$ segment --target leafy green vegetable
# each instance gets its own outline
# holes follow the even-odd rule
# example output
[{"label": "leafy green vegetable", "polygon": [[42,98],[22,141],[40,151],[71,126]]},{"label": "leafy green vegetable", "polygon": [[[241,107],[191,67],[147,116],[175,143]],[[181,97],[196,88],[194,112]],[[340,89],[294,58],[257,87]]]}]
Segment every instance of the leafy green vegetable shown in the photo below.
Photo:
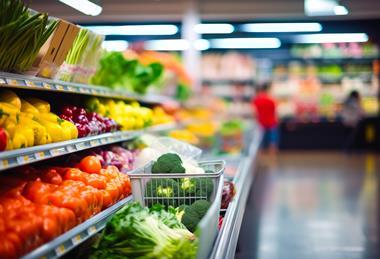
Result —
[{"label": "leafy green vegetable", "polygon": [[150,210],[147,208],[143,208],[137,203],[132,203],[127,205],[113,216],[106,226],[99,241],[94,246],[91,253],[90,258],[152,258],[182,258],[186,259],[195,258],[197,249],[197,241],[194,235],[190,232],[179,222],[175,218],[174,211],[165,212],[162,207],[155,207]]},{"label": "leafy green vegetable", "polygon": [[137,60],[126,60],[121,52],[108,52],[101,58],[98,70],[91,80],[93,84],[106,86],[118,89],[126,89],[141,94],[145,94],[149,86],[155,83],[162,75],[164,69],[162,64],[158,63],[152,63],[148,65],[143,65]]},{"label": "leafy green vegetable", "polygon": [[235,134],[243,131],[244,127],[244,122],[239,119],[233,119],[223,123],[220,129],[220,132],[221,134],[226,136]]}]

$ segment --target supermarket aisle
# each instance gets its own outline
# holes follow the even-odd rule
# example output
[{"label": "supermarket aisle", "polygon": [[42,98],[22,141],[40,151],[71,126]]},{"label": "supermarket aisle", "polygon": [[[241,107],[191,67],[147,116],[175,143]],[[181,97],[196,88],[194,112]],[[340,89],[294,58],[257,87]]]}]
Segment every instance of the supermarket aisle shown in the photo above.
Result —
[{"label": "supermarket aisle", "polygon": [[379,185],[380,155],[344,155],[336,153],[282,153],[278,158],[277,165],[261,166],[250,195],[240,234],[236,258],[277,259],[311,259],[380,258],[379,227]]}]

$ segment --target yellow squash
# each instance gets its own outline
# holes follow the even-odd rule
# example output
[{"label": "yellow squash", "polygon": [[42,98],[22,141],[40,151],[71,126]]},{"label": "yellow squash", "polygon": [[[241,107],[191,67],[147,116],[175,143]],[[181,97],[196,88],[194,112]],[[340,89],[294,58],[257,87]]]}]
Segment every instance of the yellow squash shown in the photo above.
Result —
[{"label": "yellow squash", "polygon": [[50,111],[50,104],[47,102],[43,100],[36,98],[30,97],[25,99],[32,105],[41,113],[49,113]]},{"label": "yellow squash", "polygon": [[21,99],[21,112],[29,113],[30,114],[37,115],[39,114],[39,110],[36,108],[31,104],[25,100],[23,99]]}]

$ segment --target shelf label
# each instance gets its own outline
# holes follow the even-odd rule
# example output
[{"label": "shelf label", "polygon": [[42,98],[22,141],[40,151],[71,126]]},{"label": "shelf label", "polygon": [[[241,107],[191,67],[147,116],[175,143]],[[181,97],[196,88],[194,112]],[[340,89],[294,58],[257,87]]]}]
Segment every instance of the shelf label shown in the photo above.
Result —
[{"label": "shelf label", "polygon": [[50,154],[53,156],[59,156],[57,155],[65,154],[66,152],[65,148],[58,148],[50,150]]},{"label": "shelf label", "polygon": [[99,141],[97,140],[91,140],[90,143],[91,146],[95,146],[98,145]]},{"label": "shelf label", "polygon": [[37,87],[37,86],[33,81],[25,80],[25,82],[26,86],[33,87]]},{"label": "shelf label", "polygon": [[25,155],[26,156],[21,156],[17,157],[17,160],[18,164],[23,164],[29,161],[29,159],[30,161],[29,156]]},{"label": "shelf label", "polygon": [[17,80],[13,79],[7,79],[7,84],[11,86],[19,86],[19,84]]},{"label": "shelf label", "polygon": [[100,144],[106,144],[107,143],[107,139],[106,138],[102,138],[98,141],[100,141]]},{"label": "shelf label", "polygon": [[66,149],[68,152],[72,152],[76,150],[75,146],[73,145],[68,145],[66,148]]},{"label": "shelf label", "polygon": [[64,254],[65,250],[65,246],[63,244],[59,246],[55,249],[56,254],[59,256],[62,256],[60,255]]},{"label": "shelf label", "polygon": [[64,90],[64,86],[60,85],[55,85],[55,86],[57,90],[62,90],[60,91]]},{"label": "shelf label", "polygon": [[0,166],[2,168],[4,168],[8,167],[9,163],[10,162],[6,159],[2,160],[1,159]]},{"label": "shelf label", "polygon": [[43,83],[43,87],[46,89],[50,89],[51,91],[52,87],[50,84],[45,83]]},{"label": "shelf label", "polygon": [[77,91],[75,90],[77,89],[71,86],[67,86],[67,90],[73,92]]},{"label": "shelf label", "polygon": [[73,244],[76,245],[80,243],[82,239],[79,233],[78,235],[77,235],[71,239]]},{"label": "shelf label", "polygon": [[79,149],[83,149],[87,147],[85,142],[83,142],[75,144],[76,148]]},{"label": "shelf label", "polygon": [[88,228],[88,234],[91,235],[95,234],[97,231],[96,226],[90,226],[92,227]]},{"label": "shelf label", "polygon": [[37,152],[36,154],[35,152],[35,157],[36,159],[40,159],[45,157],[45,153],[43,152]]},{"label": "shelf label", "polygon": [[6,83],[5,79],[1,78],[0,79],[0,84],[6,84]]}]

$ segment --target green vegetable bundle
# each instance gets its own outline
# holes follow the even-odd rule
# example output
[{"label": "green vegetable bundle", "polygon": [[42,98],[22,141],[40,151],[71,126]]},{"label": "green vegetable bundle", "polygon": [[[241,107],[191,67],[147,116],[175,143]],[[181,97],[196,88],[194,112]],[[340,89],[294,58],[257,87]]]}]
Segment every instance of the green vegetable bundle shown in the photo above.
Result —
[{"label": "green vegetable bundle", "polygon": [[141,207],[138,203],[132,203],[127,205],[113,216],[106,226],[99,241],[95,244],[91,253],[90,258],[144,258],[159,259],[163,258],[172,259],[172,258],[185,259],[195,258],[197,251],[197,241],[195,235],[188,231],[184,225],[176,219],[176,210],[171,208],[167,211],[161,206],[155,206],[150,209]]},{"label": "green vegetable bundle", "polygon": [[96,85],[101,85],[110,87],[116,89],[126,89],[139,94],[145,94],[149,86],[156,82],[161,76],[163,72],[163,65],[159,63],[152,63],[146,66],[142,64],[137,60],[126,60],[121,52],[107,52],[102,58],[98,69],[95,75],[92,77],[91,82]]},{"label": "green vegetable bundle", "polygon": [[50,22],[48,19],[48,15],[44,13],[37,13],[32,15],[28,8],[23,3],[21,0],[0,0],[0,70],[5,71],[16,71],[21,72],[29,69],[35,60],[40,49],[55,29],[57,22]]}]

